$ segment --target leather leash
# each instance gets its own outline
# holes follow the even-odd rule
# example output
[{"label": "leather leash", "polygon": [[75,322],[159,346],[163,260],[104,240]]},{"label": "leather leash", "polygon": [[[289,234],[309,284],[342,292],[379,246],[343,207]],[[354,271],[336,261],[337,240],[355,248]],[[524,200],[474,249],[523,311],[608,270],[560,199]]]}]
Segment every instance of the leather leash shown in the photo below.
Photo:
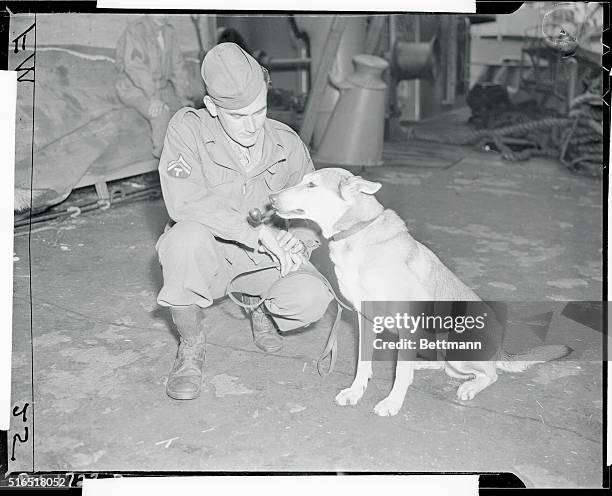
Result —
[{"label": "leather leash", "polygon": [[[342,311],[344,309],[360,313],[338,297],[331,284],[321,273],[308,273],[319,279],[331,293],[337,304],[337,313],[333,324],[330,330],[325,347],[317,361],[317,370],[320,376],[327,376],[332,372],[335,366],[337,358],[337,331],[339,323],[341,319]],[[232,286],[235,280],[244,275],[265,270],[276,269],[280,267],[280,263],[270,262],[242,272],[233,277],[229,282],[226,289],[227,296],[235,303],[239,306],[247,310],[253,310],[259,307],[268,298],[270,290],[266,291],[260,298],[258,302],[252,304],[248,304],[241,301],[233,295]],[[329,366],[326,372],[323,368],[323,362],[329,356],[330,358]],[[300,272],[290,272],[285,278],[300,274]]]}]

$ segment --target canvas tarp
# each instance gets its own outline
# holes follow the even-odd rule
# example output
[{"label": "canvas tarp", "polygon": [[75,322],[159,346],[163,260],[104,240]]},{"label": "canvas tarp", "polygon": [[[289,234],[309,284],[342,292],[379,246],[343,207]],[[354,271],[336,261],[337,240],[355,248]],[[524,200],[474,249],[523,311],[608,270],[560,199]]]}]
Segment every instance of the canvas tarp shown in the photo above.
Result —
[{"label": "canvas tarp", "polygon": [[[20,192],[28,205],[31,188],[33,200],[33,210],[43,209],[63,201],[86,173],[96,173],[102,176],[117,172],[131,164],[154,159],[151,153],[150,128],[148,122],[134,110],[124,107],[116,96],[114,86],[117,75],[111,50],[66,46],[62,47],[42,47],[37,50],[36,61],[35,106],[30,98],[17,99],[17,118],[31,121],[33,112],[34,124],[33,147],[28,135],[16,140],[16,168],[15,172],[16,208],[24,205],[17,200]],[[202,94],[201,82],[196,63],[187,63],[194,95]]]}]

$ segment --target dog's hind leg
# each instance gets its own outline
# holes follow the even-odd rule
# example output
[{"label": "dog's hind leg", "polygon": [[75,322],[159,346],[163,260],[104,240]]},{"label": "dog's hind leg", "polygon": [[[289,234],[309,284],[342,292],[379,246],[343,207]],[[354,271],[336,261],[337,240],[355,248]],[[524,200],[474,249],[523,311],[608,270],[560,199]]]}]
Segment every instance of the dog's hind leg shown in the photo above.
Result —
[{"label": "dog's hind leg", "polygon": [[414,370],[443,370],[445,367],[445,363],[440,360],[421,360],[413,362]]},{"label": "dog's hind leg", "polygon": [[[367,387],[368,381],[372,376],[372,363],[371,359],[373,351],[373,342],[376,335],[372,332],[364,333],[362,326],[362,319],[359,317],[359,345],[357,371],[353,382],[350,387],[343,390],[335,397],[335,402],[339,405],[343,406],[350,405],[356,405],[363,395]],[[360,306],[355,307],[360,309]]]},{"label": "dog's hind leg", "polygon": [[483,361],[481,362],[450,362],[455,370],[465,374],[472,374],[474,378],[463,383],[459,387],[457,391],[457,397],[461,400],[471,400],[480,392],[495,382],[498,378],[494,362],[489,362]]}]

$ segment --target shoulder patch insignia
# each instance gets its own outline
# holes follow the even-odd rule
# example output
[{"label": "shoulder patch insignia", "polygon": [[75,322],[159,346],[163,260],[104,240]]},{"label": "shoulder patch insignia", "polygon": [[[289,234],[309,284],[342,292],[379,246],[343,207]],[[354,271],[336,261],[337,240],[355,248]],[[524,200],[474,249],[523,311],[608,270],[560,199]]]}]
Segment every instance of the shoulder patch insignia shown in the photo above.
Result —
[{"label": "shoulder patch insignia", "polygon": [[191,172],[192,168],[184,159],[180,153],[177,159],[169,162],[167,169],[168,174],[172,177],[183,178],[189,177]]}]

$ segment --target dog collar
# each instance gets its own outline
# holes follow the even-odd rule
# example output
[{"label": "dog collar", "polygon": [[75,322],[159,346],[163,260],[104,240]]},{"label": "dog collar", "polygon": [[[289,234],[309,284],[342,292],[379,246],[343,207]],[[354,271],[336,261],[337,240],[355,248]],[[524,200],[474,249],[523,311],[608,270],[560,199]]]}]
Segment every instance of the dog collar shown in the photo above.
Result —
[{"label": "dog collar", "polygon": [[345,230],[340,231],[332,236],[331,235],[330,241],[340,241],[352,236],[370,225],[382,216],[384,212],[373,218],[367,221],[362,221],[355,224],[349,228]]}]

